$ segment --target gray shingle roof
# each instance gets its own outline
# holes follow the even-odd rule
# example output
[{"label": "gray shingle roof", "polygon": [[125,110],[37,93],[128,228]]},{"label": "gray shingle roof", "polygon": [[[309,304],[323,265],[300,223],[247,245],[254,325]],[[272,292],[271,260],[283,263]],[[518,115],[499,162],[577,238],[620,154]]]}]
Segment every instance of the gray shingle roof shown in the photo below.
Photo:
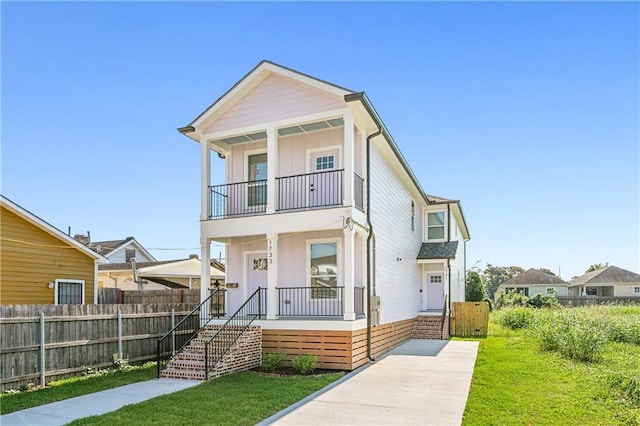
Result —
[{"label": "gray shingle roof", "polygon": [[569,282],[571,286],[578,285],[604,283],[640,283],[640,275],[636,273],[611,265],[605,268],[587,273],[573,279]]},{"label": "gray shingle roof", "polygon": [[451,259],[455,258],[455,254],[458,246],[458,241],[451,241],[453,242],[430,243],[423,243],[418,254],[417,259]]},{"label": "gray shingle roof", "polygon": [[510,279],[501,284],[501,286],[518,285],[553,284],[569,284],[563,280],[559,277],[546,273],[534,268],[530,268],[529,270],[525,271]]}]

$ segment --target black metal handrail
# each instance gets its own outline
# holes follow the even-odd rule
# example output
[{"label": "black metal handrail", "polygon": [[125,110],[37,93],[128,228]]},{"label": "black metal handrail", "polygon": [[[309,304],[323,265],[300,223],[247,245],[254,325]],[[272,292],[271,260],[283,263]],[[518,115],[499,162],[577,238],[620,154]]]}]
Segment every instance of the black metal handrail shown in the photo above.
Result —
[{"label": "black metal handrail", "polygon": [[[210,295],[176,324],[168,332],[158,339],[157,344],[157,376],[160,377],[161,365],[161,360],[173,356],[178,352],[205,326],[214,318],[219,318],[225,315],[224,303],[225,289],[215,289]],[[207,318],[203,323],[200,318]]]},{"label": "black metal handrail", "polygon": [[443,334],[444,327],[447,311],[447,295],[445,295],[441,321],[441,339],[445,338],[444,337],[444,332]]},{"label": "black metal handrail", "polygon": [[[242,335],[255,319],[260,318],[266,314],[266,290],[259,287],[229,319],[225,323],[215,334],[204,343],[205,380],[209,379],[210,359],[209,353],[212,352],[211,360],[213,363],[210,368],[215,368],[225,355]],[[211,344],[213,346],[211,350],[209,348]]]},{"label": "black metal handrail", "polygon": [[243,216],[260,214],[266,212],[267,192],[267,180],[256,180],[252,181],[215,185],[209,187],[210,193],[209,218],[214,219],[221,219],[234,216]]},{"label": "black metal handrail", "polygon": [[[278,311],[278,317],[342,317],[345,311],[344,297],[345,291],[345,287],[341,286],[335,287],[280,287],[276,288],[277,293]],[[354,309],[356,316],[364,316],[364,287],[354,287]]]},{"label": "black metal handrail", "polygon": [[343,169],[338,169],[276,178],[276,182],[278,198],[276,208],[277,211],[314,208],[335,206],[343,204]]}]

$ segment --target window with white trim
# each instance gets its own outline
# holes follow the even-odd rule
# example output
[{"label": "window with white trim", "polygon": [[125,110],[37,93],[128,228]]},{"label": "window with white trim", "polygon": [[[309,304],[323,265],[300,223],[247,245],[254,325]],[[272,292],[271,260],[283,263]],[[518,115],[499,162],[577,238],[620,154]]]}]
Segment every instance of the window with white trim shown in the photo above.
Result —
[{"label": "window with white trim", "polygon": [[85,294],[85,280],[61,279],[55,279],[55,304],[84,304]]},{"label": "window with white trim", "polygon": [[427,216],[427,240],[445,240],[445,214],[444,210],[439,212],[429,212]]},{"label": "window with white trim", "polygon": [[136,250],[134,249],[126,249],[125,252],[125,256],[126,260],[124,260],[128,263],[130,263],[131,259],[135,259],[136,257]]},{"label": "window with white trim", "polygon": [[593,296],[597,296],[597,288],[587,288],[586,291],[586,295]]},{"label": "window with white trim", "polygon": [[640,294],[640,286],[637,286],[633,287],[633,290],[634,294]]},{"label": "window with white trim", "polygon": [[333,299],[337,297],[338,263],[338,246],[337,242],[324,242],[320,243],[310,243],[310,277],[311,299]]},{"label": "window with white trim", "polygon": [[556,289],[552,287],[550,288],[546,288],[546,294],[549,295],[556,295]]}]

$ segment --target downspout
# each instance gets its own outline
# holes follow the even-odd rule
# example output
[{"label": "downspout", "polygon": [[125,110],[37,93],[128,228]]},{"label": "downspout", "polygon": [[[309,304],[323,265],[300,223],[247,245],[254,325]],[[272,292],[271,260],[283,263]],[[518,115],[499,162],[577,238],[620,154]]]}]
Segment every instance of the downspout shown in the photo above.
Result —
[{"label": "downspout", "polygon": [[375,260],[372,265],[372,252],[375,256],[375,236],[371,219],[371,205],[370,201],[371,197],[370,172],[370,150],[371,140],[375,137],[379,136],[382,132],[382,128],[379,126],[377,131],[367,137],[366,150],[366,177],[367,187],[366,191],[367,203],[366,213],[367,221],[367,225],[369,232],[367,239],[367,305],[368,309],[367,316],[367,356],[370,361],[375,361],[371,354],[372,330],[372,325],[371,316],[372,312],[371,305],[371,299],[375,292],[372,292],[372,286],[375,286]]},{"label": "downspout", "polygon": [[[448,301],[447,305],[449,320],[449,324],[451,324],[451,270],[450,259],[447,259],[448,286]],[[451,230],[451,217],[450,204],[447,204],[447,242],[450,242]]]}]

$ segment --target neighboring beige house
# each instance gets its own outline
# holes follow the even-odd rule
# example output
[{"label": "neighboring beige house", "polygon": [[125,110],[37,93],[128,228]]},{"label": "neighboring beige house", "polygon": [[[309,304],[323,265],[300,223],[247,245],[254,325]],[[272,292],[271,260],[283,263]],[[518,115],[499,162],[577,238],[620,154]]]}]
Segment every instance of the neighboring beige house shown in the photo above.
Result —
[{"label": "neighboring beige house", "polygon": [[[165,290],[169,288],[183,289],[200,288],[201,263],[197,255],[192,255],[186,259],[158,261],[136,262],[136,279],[134,280],[133,267],[131,263],[112,263],[99,266],[99,287],[110,288],[118,288],[122,290]],[[215,286],[216,281],[220,285],[224,285],[225,274],[223,265],[215,261],[215,267],[211,266],[210,272],[211,288]]]},{"label": "neighboring beige house", "polygon": [[537,294],[542,294],[558,296],[568,296],[568,283],[558,277],[531,267],[529,270],[521,273],[500,285],[497,289],[496,293],[501,294],[511,291],[521,292],[528,296],[533,296]]},{"label": "neighboring beige house", "polygon": [[594,296],[617,297],[640,297],[640,275],[636,273],[611,265],[611,266],[584,274],[569,281],[569,294],[572,296]]}]

